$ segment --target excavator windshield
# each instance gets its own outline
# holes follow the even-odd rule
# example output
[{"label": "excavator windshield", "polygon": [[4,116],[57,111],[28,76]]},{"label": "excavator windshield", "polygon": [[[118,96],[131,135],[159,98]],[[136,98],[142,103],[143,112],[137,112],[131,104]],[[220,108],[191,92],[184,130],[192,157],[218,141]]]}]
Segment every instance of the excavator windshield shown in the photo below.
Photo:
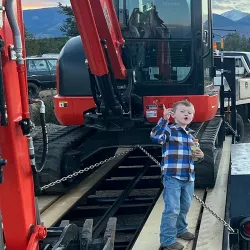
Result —
[{"label": "excavator windshield", "polygon": [[191,17],[190,0],[179,0],[175,1],[171,0],[127,0],[123,2],[122,10],[126,8],[127,26],[129,32],[125,34],[125,38],[145,38],[143,39],[152,38],[160,38],[162,39],[171,37],[172,39],[177,38],[191,38]]},{"label": "excavator windshield", "polygon": [[144,83],[149,82],[165,82],[174,83],[184,81],[188,75],[192,67],[191,40],[191,0],[125,0],[119,2],[119,21],[121,25],[122,33],[126,41],[127,46],[133,59],[133,66],[139,70],[140,74],[139,81]]}]

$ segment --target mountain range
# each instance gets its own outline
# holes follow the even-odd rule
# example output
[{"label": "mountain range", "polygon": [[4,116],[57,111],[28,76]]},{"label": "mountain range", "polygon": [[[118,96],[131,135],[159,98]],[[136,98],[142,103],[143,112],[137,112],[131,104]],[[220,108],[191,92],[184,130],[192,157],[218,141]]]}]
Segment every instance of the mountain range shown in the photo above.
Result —
[{"label": "mountain range", "polygon": [[[36,38],[53,37],[59,37],[63,36],[62,32],[59,30],[67,16],[59,13],[59,7],[54,7],[50,8],[45,8],[28,10],[24,10],[24,22],[28,32],[32,33]],[[214,32],[218,35],[225,35],[231,31],[220,31],[220,29],[227,30],[236,30],[240,35],[244,35],[250,38],[250,13],[242,12],[238,10],[232,10],[224,13],[220,15],[218,14],[213,14],[213,25],[215,30]]]}]

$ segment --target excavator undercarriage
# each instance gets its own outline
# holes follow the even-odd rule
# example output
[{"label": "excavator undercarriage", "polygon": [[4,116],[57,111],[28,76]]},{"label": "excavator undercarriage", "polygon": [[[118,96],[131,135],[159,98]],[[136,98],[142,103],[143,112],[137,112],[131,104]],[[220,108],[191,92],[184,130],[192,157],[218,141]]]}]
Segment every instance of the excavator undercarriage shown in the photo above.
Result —
[{"label": "excavator undercarriage", "polygon": [[[60,130],[56,133],[49,136],[49,148],[47,158],[43,169],[39,174],[39,184],[36,188],[37,191],[44,186],[49,184],[91,165],[113,156],[118,148],[125,148],[135,147],[139,145],[143,147],[158,147],[150,139],[149,135],[152,128],[151,126],[146,127],[134,128],[127,131],[100,131],[84,126],[67,127]],[[211,188],[215,185],[220,157],[220,153],[223,141],[222,133],[221,135],[222,118],[219,115],[209,122],[191,124],[190,128],[194,130],[197,139],[199,140],[201,148],[205,154],[205,158],[203,162],[196,165],[196,187],[201,188]],[[60,194],[64,193],[77,183],[77,178],[74,178],[69,180],[45,189],[41,194]],[[39,140],[34,143],[38,166],[43,150],[42,141]],[[78,177],[78,180],[81,180],[93,172],[89,171],[87,173]]]}]

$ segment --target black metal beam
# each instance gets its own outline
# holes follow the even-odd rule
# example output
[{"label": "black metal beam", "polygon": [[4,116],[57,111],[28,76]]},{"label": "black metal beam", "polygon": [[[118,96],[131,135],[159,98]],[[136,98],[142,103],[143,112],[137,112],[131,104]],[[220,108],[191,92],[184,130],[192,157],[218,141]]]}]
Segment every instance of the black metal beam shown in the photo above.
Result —
[{"label": "black metal beam", "polygon": [[[128,168],[122,167],[120,167],[114,170],[113,172],[116,177],[124,177],[124,176],[128,177],[135,176],[138,171],[139,166],[131,166],[128,172]],[[148,170],[148,171],[145,176],[160,176],[161,174],[161,170],[159,166],[151,166]]]},{"label": "black metal beam", "polygon": [[152,127],[146,128],[136,128],[125,131],[100,131],[92,136],[77,149],[82,152],[81,156],[83,160],[96,152],[105,148],[115,148],[119,147],[120,148],[124,147],[125,148],[135,147],[136,145],[140,145],[144,147],[148,146],[151,147],[160,147],[160,145],[153,143],[150,138],[150,134]]},{"label": "black metal beam", "polygon": [[[124,190],[130,181],[131,180],[105,180],[100,187],[100,190]],[[152,178],[148,179],[150,178],[141,179],[137,184],[136,189],[149,188],[159,188],[160,186],[160,182],[161,178],[159,175],[158,177]]]},{"label": "black metal beam", "polygon": [[[87,204],[91,206],[96,205],[100,205],[104,204],[109,205],[113,204],[116,201],[117,197],[118,196],[114,196],[112,197],[89,197],[87,200]],[[136,205],[139,204],[151,203],[154,199],[154,197],[152,196],[129,196],[131,197],[127,197],[124,201],[124,204],[128,204],[131,202]]]},{"label": "black metal beam", "polygon": [[[80,220],[82,220],[89,217],[99,217],[104,216],[110,209],[115,210],[115,214],[118,215],[137,214],[139,214],[144,213],[151,204],[149,201],[149,203],[129,204],[123,204],[118,206],[120,207],[113,207],[112,205],[88,206],[79,207],[73,211],[75,212],[69,217],[67,218],[71,220],[72,221],[76,221],[78,217],[78,219],[83,218]],[[75,223],[79,224],[76,222],[75,222]]]},{"label": "black metal beam", "polygon": [[[234,131],[237,131],[237,120],[236,116],[237,112],[236,107],[236,86],[235,65],[235,58],[225,58],[223,59],[223,63],[217,58],[215,58],[215,65],[217,69],[223,69],[224,73],[222,74],[222,78],[224,75],[230,88],[230,90],[225,92],[224,87],[225,86],[221,86],[220,93],[220,115],[222,116],[224,125],[222,126],[222,130],[224,130],[225,130],[225,113],[224,100],[227,99],[231,100],[231,107],[230,122],[232,127]],[[235,141],[235,136],[233,133],[233,141]],[[223,135],[225,139],[225,135],[224,131],[223,132]]]},{"label": "black metal beam", "polygon": [[122,203],[127,198],[131,191],[135,188],[149,168],[153,162],[152,159],[149,159],[142,170],[138,173],[139,174],[129,181],[127,186],[118,198],[114,203],[107,211],[104,215],[98,222],[95,226],[93,231],[93,235],[95,238],[100,234],[103,229],[103,227],[107,222],[108,218],[114,215],[117,210],[118,210]]}]

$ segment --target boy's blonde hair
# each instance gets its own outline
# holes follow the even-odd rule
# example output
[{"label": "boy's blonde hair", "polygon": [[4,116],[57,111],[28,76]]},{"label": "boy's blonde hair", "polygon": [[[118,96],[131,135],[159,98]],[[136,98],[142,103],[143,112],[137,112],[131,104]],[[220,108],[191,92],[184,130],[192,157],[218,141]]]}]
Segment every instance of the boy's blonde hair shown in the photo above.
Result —
[{"label": "boy's blonde hair", "polygon": [[186,106],[187,107],[193,107],[193,108],[195,112],[194,106],[191,102],[186,99],[186,100],[179,101],[174,103],[173,106],[173,112],[175,112],[177,108],[177,106],[182,105]]}]

